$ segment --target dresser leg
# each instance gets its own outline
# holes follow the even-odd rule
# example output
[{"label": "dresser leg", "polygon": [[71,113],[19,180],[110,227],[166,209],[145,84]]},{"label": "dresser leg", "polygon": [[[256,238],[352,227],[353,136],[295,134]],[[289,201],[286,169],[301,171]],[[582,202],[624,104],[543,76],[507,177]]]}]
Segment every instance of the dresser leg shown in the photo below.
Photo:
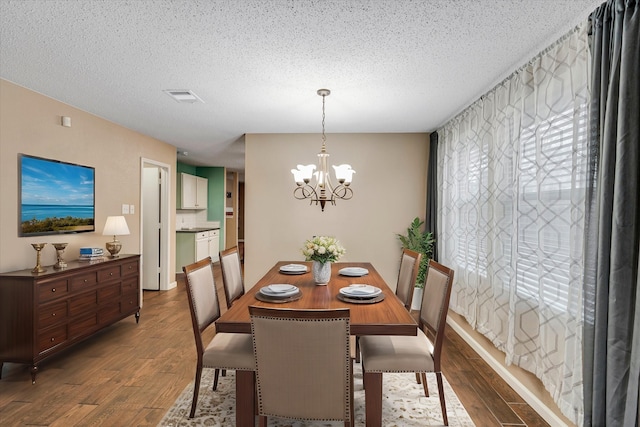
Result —
[{"label": "dresser leg", "polygon": [[140,316],[140,312],[138,310],[135,314],[136,323],[139,323]]},{"label": "dresser leg", "polygon": [[38,372],[38,367],[37,365],[33,365],[32,364],[31,369],[32,384],[35,384],[36,380],[36,376]]}]

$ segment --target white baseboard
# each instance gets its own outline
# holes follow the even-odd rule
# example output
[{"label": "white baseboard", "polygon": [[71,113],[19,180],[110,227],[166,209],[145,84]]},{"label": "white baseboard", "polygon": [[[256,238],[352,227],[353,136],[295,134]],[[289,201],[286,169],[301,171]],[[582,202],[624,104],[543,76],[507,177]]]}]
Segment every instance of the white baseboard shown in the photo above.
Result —
[{"label": "white baseboard", "polygon": [[548,423],[552,426],[565,427],[571,427],[549,408],[521,382],[489,353],[480,345],[463,329],[454,321],[447,317],[447,324],[478,353],[483,360],[489,364],[492,369],[509,385]]},{"label": "white baseboard", "polygon": [[174,282],[170,282],[166,287],[167,288],[163,288],[160,290],[170,290],[177,287],[177,281],[172,281]]}]

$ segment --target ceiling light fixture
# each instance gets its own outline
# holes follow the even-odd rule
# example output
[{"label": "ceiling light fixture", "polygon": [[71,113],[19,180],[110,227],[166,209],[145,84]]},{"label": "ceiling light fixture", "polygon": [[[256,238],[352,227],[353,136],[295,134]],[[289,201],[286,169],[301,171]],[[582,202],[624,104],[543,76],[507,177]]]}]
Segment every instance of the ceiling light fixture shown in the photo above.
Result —
[{"label": "ceiling light fixture", "polygon": [[[342,164],[338,166],[333,165],[338,186],[334,188],[331,183],[330,175],[327,169],[327,159],[329,155],[326,150],[325,121],[325,98],[330,94],[330,90],[326,89],[319,89],[316,93],[322,97],[322,142],[321,151],[318,155],[318,160],[319,166],[316,172],[316,165],[297,165],[297,169],[291,169],[297,186],[294,190],[294,197],[299,200],[310,199],[310,204],[320,204],[322,212],[327,201],[334,205],[337,199],[349,200],[354,195],[350,185],[354,171],[349,164]],[[310,184],[312,176],[315,178],[315,185]]]}]

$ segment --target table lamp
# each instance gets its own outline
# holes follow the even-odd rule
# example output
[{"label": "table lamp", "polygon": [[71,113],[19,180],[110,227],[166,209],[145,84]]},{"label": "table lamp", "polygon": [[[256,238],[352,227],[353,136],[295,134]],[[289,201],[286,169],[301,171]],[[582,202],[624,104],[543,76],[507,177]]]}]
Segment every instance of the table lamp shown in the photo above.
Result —
[{"label": "table lamp", "polygon": [[110,253],[112,257],[117,257],[122,247],[121,242],[116,239],[116,236],[123,235],[129,235],[130,233],[124,216],[108,216],[103,232],[103,235],[113,235],[113,241],[106,243],[106,248]]}]

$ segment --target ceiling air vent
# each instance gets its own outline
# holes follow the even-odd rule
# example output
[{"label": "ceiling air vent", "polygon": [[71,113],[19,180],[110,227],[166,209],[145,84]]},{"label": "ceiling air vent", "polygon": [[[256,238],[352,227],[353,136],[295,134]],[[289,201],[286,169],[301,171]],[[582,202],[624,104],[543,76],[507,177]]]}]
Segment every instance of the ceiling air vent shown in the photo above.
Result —
[{"label": "ceiling air vent", "polygon": [[174,99],[176,102],[183,103],[198,103],[196,102],[204,103],[196,94],[189,90],[164,90],[164,92]]}]

